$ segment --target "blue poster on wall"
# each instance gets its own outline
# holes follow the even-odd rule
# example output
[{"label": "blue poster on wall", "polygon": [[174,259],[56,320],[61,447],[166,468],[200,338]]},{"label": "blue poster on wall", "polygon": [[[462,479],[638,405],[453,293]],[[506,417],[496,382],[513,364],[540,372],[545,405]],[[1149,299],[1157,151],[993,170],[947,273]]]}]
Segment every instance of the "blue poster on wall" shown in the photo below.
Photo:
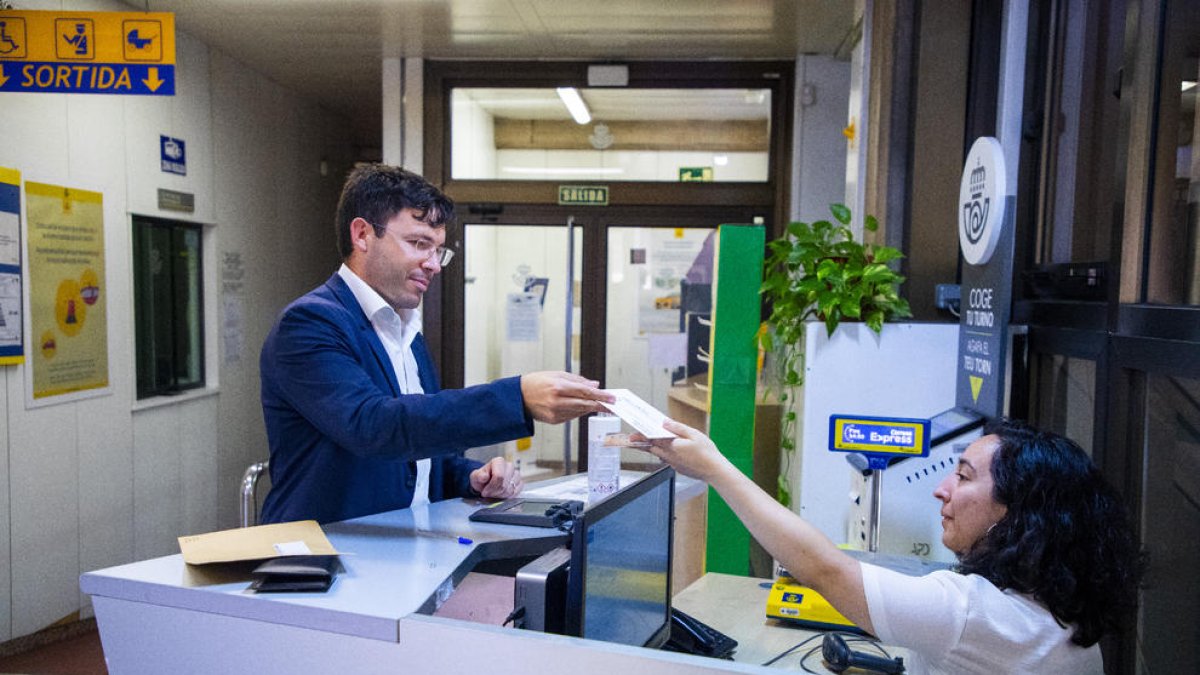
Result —
[{"label": "blue poster on wall", "polygon": [[23,333],[20,228],[20,174],[16,170],[0,167],[0,366],[23,363]]},{"label": "blue poster on wall", "polygon": [[163,172],[186,175],[186,150],[185,141],[160,134],[160,148],[161,168]]}]

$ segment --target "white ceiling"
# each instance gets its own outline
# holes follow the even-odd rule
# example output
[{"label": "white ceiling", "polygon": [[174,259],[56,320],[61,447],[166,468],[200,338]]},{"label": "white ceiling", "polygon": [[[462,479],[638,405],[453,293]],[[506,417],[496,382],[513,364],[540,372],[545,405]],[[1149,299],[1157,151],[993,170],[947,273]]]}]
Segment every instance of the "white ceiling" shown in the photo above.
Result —
[{"label": "white ceiling", "polygon": [[854,7],[852,0],[125,0],[139,10],[174,12],[177,28],[352,120],[358,144],[377,148],[381,118],[381,58],[392,57],[523,60],[528,59],[598,60],[701,59],[790,59],[801,53],[834,54],[852,32]]}]

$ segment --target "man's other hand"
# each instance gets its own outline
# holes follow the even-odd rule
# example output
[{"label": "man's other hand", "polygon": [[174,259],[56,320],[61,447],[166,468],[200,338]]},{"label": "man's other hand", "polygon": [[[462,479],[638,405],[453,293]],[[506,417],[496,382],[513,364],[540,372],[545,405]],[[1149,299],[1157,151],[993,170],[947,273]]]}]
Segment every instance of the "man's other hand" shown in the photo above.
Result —
[{"label": "man's other hand", "polygon": [[597,388],[600,383],[574,374],[558,371],[543,371],[525,374],[521,378],[521,389],[526,409],[534,419],[547,423],[558,424],[587,414],[606,411],[600,402],[613,402],[615,397]]},{"label": "man's other hand", "polygon": [[471,472],[469,477],[471,488],[486,498],[505,499],[515,496],[523,489],[524,483],[519,471],[514,465],[499,457],[495,457],[481,467]]}]

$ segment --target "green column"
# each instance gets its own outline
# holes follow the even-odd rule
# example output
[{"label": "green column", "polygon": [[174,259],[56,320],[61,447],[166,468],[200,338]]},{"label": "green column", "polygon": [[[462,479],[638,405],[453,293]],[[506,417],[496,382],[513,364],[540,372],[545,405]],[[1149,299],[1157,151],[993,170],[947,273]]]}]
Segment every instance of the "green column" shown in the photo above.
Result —
[{"label": "green column", "polygon": [[[757,382],[757,332],[761,321],[759,291],[762,280],[766,232],[762,226],[721,225],[718,232],[714,256],[713,316],[710,349],[709,393],[710,399],[709,434],[717,446],[745,475],[752,476],[754,423]],[[750,535],[727,504],[711,488],[709,495],[706,559],[706,571],[745,575],[749,573]]]}]

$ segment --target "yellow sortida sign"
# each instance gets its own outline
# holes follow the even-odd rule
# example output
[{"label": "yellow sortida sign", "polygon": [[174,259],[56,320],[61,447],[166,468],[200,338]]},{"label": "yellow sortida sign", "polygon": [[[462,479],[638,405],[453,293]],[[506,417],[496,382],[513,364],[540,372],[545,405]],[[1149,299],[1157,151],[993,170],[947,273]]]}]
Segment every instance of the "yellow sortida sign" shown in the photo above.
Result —
[{"label": "yellow sortida sign", "polygon": [[174,16],[169,13],[12,11],[0,11],[0,92],[85,93],[136,95],[173,95],[175,90],[175,61]]}]

